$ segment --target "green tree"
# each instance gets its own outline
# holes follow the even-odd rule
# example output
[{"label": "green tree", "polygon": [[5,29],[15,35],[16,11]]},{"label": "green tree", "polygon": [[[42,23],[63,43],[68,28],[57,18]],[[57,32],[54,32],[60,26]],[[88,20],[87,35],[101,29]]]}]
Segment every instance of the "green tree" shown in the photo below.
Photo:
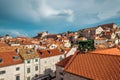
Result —
[{"label": "green tree", "polygon": [[94,44],[94,40],[86,40],[84,41],[79,41],[79,45],[78,49],[81,51],[86,51],[86,50],[90,51],[95,49]]}]

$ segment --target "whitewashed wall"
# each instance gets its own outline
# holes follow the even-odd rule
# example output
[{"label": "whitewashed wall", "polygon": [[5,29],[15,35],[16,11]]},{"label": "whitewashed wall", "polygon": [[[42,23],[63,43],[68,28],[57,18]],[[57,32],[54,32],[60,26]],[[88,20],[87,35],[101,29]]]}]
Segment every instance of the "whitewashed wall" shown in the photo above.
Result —
[{"label": "whitewashed wall", "polygon": [[[24,63],[20,64],[14,65],[3,67],[0,68],[0,71],[5,71],[5,74],[0,74],[0,79],[9,80],[16,80],[16,76],[19,75],[20,76],[20,80],[24,80]],[[19,70],[17,72],[16,69],[18,66],[19,68]]]}]

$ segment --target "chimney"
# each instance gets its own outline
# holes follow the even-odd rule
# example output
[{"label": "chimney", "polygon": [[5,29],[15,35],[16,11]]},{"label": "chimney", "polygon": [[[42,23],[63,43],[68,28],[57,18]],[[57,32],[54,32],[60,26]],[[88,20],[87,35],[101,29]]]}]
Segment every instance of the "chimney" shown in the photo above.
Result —
[{"label": "chimney", "polygon": [[29,50],[25,52],[28,54],[31,54],[31,51]]},{"label": "chimney", "polygon": [[18,48],[17,47],[16,51],[18,54],[20,52]]},{"label": "chimney", "polygon": [[64,53],[64,58],[66,58],[67,52],[68,51],[63,51]]}]

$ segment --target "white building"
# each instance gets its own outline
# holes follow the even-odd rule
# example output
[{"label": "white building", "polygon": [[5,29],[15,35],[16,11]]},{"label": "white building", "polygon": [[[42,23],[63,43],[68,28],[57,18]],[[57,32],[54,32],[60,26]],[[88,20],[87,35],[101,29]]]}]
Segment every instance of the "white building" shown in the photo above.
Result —
[{"label": "white building", "polygon": [[16,52],[1,52],[0,55],[0,80],[24,80],[24,65],[23,61],[20,57]]},{"label": "white building", "polygon": [[18,43],[12,43],[8,45],[12,46],[20,46],[20,44]]},{"label": "white building", "polygon": [[98,38],[94,40],[94,45],[96,48],[100,45],[105,45],[106,46],[107,39],[105,38]]},{"label": "white building", "polygon": [[115,39],[116,35],[117,34],[113,33],[111,35],[111,39]]},{"label": "white building", "polygon": [[65,42],[64,45],[64,47],[69,48],[71,47],[71,43],[69,42]]},{"label": "white building", "polygon": [[69,53],[66,54],[66,58],[67,57],[74,54],[77,50],[77,47],[74,47],[70,49],[71,50],[67,52]]},{"label": "white building", "polygon": [[40,67],[39,65],[40,69],[40,73],[41,75],[44,74],[44,75],[49,74],[52,76],[56,75],[54,73],[56,70],[55,64],[60,61],[64,58],[64,53],[57,50],[58,49],[53,49],[51,50],[44,50],[38,51],[38,52],[40,59]]},{"label": "white building", "polygon": [[120,44],[120,31],[116,31],[115,35],[116,33],[115,44]]},{"label": "white building", "polygon": [[34,78],[35,75],[39,75],[39,65],[40,67],[39,62],[39,57],[37,53],[32,49],[23,49],[22,51],[22,49],[19,51],[18,52],[24,60],[24,66],[25,70],[24,68],[25,77],[24,75],[25,79],[26,80],[31,80],[33,76]]},{"label": "white building", "polygon": [[49,49],[54,49],[58,47],[58,45],[57,45],[53,43],[53,45],[52,43],[49,47]]},{"label": "white building", "polygon": [[113,23],[113,28],[115,29],[119,26],[117,24]]},{"label": "white building", "polygon": [[100,27],[98,27],[95,32],[95,34],[101,34],[101,32],[105,31]]}]

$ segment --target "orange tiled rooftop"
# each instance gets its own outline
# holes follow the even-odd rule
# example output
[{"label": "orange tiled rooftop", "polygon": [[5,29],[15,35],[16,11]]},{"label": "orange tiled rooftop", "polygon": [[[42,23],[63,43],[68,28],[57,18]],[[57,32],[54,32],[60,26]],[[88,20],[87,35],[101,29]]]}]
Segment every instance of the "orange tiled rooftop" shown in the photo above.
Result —
[{"label": "orange tiled rooftop", "polygon": [[14,51],[15,52],[0,52],[0,58],[2,61],[0,63],[0,67],[2,67],[6,66],[19,64],[23,62],[19,55]]},{"label": "orange tiled rooftop", "polygon": [[102,54],[117,55],[120,55],[120,49],[116,47],[117,48],[112,48],[99,50],[92,51],[91,53],[94,53],[99,54],[97,53]]},{"label": "orange tiled rooftop", "polygon": [[9,46],[0,46],[0,52],[9,52],[14,51],[14,48],[13,48]]},{"label": "orange tiled rooftop", "polygon": [[120,78],[120,56],[118,55],[111,55],[101,54],[97,54],[89,53],[83,54],[79,52],[73,56],[72,57],[65,67],[65,71],[69,73],[70,73],[84,77],[91,79],[98,80],[119,80]]},{"label": "orange tiled rooftop", "polygon": [[65,67],[73,55],[70,56],[62,60],[55,65],[57,65],[63,67]]},{"label": "orange tiled rooftop", "polygon": [[40,58],[44,58],[48,57],[55,56],[63,54],[62,52],[61,52],[57,49],[53,49],[51,50],[39,50],[38,53]]}]

